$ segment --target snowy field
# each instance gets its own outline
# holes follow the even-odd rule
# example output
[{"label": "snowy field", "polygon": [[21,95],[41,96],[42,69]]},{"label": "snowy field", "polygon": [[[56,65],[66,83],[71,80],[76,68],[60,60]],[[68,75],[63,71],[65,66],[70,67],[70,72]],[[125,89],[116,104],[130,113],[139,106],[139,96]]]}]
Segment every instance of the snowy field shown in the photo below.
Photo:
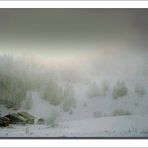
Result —
[{"label": "snowy field", "polygon": [[[30,113],[37,117],[42,117],[46,118],[53,109],[59,110],[60,114],[57,122],[57,126],[53,127],[49,125],[39,125],[36,123],[33,125],[11,125],[10,127],[0,128],[0,137],[55,137],[108,137],[147,137],[148,135],[148,115],[146,114],[133,115],[111,116],[102,117],[94,118],[92,115],[94,110],[96,110],[97,106],[103,111],[103,106],[102,106],[104,103],[104,107],[107,98],[103,98],[105,102],[103,103],[103,99],[100,105],[100,99],[99,101],[97,97],[94,101],[88,102],[91,100],[85,100],[85,101],[80,103],[78,108],[74,111],[73,115],[70,115],[67,113],[62,112],[59,107],[54,107],[50,105],[45,101],[43,101],[35,91],[32,96],[33,101],[33,105],[30,111],[28,112]],[[117,104],[116,107],[111,100],[110,105],[110,107],[108,104],[108,112],[113,108],[118,108]],[[3,114],[14,111],[13,110],[9,110],[4,107],[2,109],[2,104],[1,106],[2,111],[3,109]],[[88,103],[87,107],[83,107],[82,104],[86,101]],[[118,102],[118,106],[121,103],[124,104],[124,102],[120,101],[122,102]],[[22,111],[26,111],[28,110],[24,110]],[[40,111],[39,109],[40,106]]]},{"label": "snowy field", "polygon": [[[103,96],[105,97],[99,96],[91,99],[86,96],[87,87],[84,85],[78,85],[78,83],[75,87],[75,96],[82,99],[77,103],[77,107],[74,109],[72,114],[69,114],[69,112],[64,112],[59,106],[55,106],[51,105],[46,101],[42,99],[38,92],[32,92],[32,106],[30,110],[23,109],[16,111],[12,109],[8,109],[2,105],[0,105],[1,113],[3,116],[11,112],[27,111],[28,112],[36,117],[37,117],[34,125],[11,125],[10,127],[0,128],[0,137],[59,137],[116,137],[148,137],[148,115],[146,114],[147,108],[147,96],[143,97],[140,102],[139,98],[133,97],[135,99],[130,99],[127,104],[127,97],[123,97],[122,99],[116,100],[111,99],[111,96]],[[37,125],[37,119],[42,118],[47,119],[51,112],[56,110],[59,113],[58,118],[56,122],[58,124],[54,127],[50,127],[52,126],[46,124],[44,125]],[[129,110],[131,114],[125,115],[113,116],[113,111],[119,109]],[[95,117],[94,114],[95,112],[99,112],[99,116]],[[138,101],[138,107],[133,104]],[[77,91],[81,88],[81,92]],[[86,102],[87,106],[83,106]],[[22,105],[26,102],[22,102]]]},{"label": "snowy field", "polygon": [[145,115],[141,116],[130,116],[112,117],[108,117],[96,119],[90,119],[74,121],[64,122],[60,122],[58,126],[59,127],[54,128],[44,125],[29,125],[23,126],[16,125],[12,127],[6,128],[1,128],[0,131],[0,136],[3,137],[147,137],[148,135],[148,125],[147,123],[148,119],[148,115]]}]

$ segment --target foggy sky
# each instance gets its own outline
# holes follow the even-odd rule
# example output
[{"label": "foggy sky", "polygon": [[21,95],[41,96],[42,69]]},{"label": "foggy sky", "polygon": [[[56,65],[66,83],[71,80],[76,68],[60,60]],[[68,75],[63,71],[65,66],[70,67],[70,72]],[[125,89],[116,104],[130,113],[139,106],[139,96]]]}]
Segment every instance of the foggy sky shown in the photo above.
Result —
[{"label": "foggy sky", "polygon": [[0,9],[0,48],[1,52],[9,51],[19,53],[35,53],[47,55],[48,53],[53,54],[57,54],[57,50],[61,54],[71,54],[79,53],[92,50],[105,50],[101,47],[110,47],[110,50],[117,46],[118,50],[122,50],[125,49],[129,50],[133,48],[138,49],[147,49],[148,31],[148,9]]}]

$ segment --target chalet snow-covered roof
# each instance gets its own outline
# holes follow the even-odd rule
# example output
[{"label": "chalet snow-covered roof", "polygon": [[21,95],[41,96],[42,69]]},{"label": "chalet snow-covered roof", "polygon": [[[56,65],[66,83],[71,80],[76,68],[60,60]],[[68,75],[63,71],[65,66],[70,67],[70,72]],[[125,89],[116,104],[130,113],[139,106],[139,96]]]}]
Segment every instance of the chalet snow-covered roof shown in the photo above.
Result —
[{"label": "chalet snow-covered roof", "polygon": [[18,114],[26,118],[31,119],[35,119],[35,117],[26,112],[19,112]]},{"label": "chalet snow-covered roof", "polygon": [[27,119],[17,114],[13,113],[11,115],[16,118],[22,121],[25,121],[26,123]]}]

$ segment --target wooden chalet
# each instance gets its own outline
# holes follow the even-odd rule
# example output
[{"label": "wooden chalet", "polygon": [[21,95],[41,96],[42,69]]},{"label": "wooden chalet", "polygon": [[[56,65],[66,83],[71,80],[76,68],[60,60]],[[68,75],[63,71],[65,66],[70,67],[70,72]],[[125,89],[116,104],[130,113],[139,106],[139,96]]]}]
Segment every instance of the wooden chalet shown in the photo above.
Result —
[{"label": "wooden chalet", "polygon": [[9,114],[5,116],[5,117],[9,119],[11,124],[26,124],[27,123],[27,119],[23,117],[18,115],[19,114],[11,113],[13,114]]}]

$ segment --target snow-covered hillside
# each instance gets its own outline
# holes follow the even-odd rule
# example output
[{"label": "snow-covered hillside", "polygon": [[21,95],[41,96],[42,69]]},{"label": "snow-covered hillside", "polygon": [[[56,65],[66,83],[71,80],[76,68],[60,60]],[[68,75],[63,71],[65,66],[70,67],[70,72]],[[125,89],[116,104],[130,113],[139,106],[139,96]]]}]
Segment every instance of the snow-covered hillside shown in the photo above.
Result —
[{"label": "snow-covered hillside", "polygon": [[32,125],[22,126],[16,125],[12,127],[0,129],[1,130],[0,135],[2,137],[147,137],[148,135],[148,123],[147,125],[148,119],[148,115],[145,115],[141,116],[131,116],[111,117],[107,117],[95,119],[91,118],[90,119],[80,120],[65,122],[60,122],[58,126],[59,127],[54,128],[44,125]]},{"label": "snow-covered hillside", "polygon": [[[141,112],[135,107],[134,102],[135,100],[127,102],[127,97],[123,98],[120,100],[114,100],[109,98],[112,96],[98,97],[89,99],[84,96],[86,89],[85,84],[82,91],[76,94],[78,98],[83,97],[78,103],[76,108],[74,109],[72,114],[69,114],[69,112],[64,112],[59,106],[55,106],[51,105],[46,101],[42,99],[40,95],[36,92],[32,92],[32,106],[30,110],[23,109],[23,108],[17,111],[12,110],[8,109],[1,105],[1,115],[5,115],[10,112],[26,111],[33,115],[37,118],[43,118],[47,119],[52,111],[58,111],[59,115],[58,114],[58,119],[56,122],[58,123],[56,127],[52,127],[49,125],[38,125],[37,123],[34,125],[13,125],[9,127],[5,128],[0,128],[0,137],[139,137],[143,137],[148,136],[148,116],[146,113],[146,102],[145,104],[145,108],[143,108],[147,98],[142,98],[141,102],[139,101],[139,107],[141,107]],[[113,111],[117,109],[122,109],[120,108],[131,111],[131,115],[113,116]],[[75,87],[75,91],[79,92],[78,91],[82,86],[79,85]],[[94,112],[99,112],[99,116],[94,116]],[[139,111],[139,115],[135,114]]]},{"label": "snow-covered hillside", "polygon": [[[125,136],[147,136],[148,129],[147,125],[148,117],[148,105],[147,68],[146,61],[142,56],[136,55],[134,59],[138,62],[139,66],[133,62],[128,54],[123,55],[128,57],[128,61],[123,60],[122,54],[116,57],[107,55],[99,59],[94,59],[94,61],[89,60],[89,65],[80,65],[57,67],[50,67],[36,63],[32,64],[22,60],[21,62],[8,56],[2,56],[0,66],[1,66],[0,77],[0,115],[4,116],[10,113],[16,113],[22,111],[28,112],[35,117],[35,124],[22,126],[20,125],[11,125],[10,127],[0,128],[0,137],[23,136],[51,137],[55,136],[74,137],[99,137],[118,136],[116,137]],[[40,118],[44,120],[44,125],[37,125],[38,121]],[[113,62],[106,61],[108,57]]]}]

